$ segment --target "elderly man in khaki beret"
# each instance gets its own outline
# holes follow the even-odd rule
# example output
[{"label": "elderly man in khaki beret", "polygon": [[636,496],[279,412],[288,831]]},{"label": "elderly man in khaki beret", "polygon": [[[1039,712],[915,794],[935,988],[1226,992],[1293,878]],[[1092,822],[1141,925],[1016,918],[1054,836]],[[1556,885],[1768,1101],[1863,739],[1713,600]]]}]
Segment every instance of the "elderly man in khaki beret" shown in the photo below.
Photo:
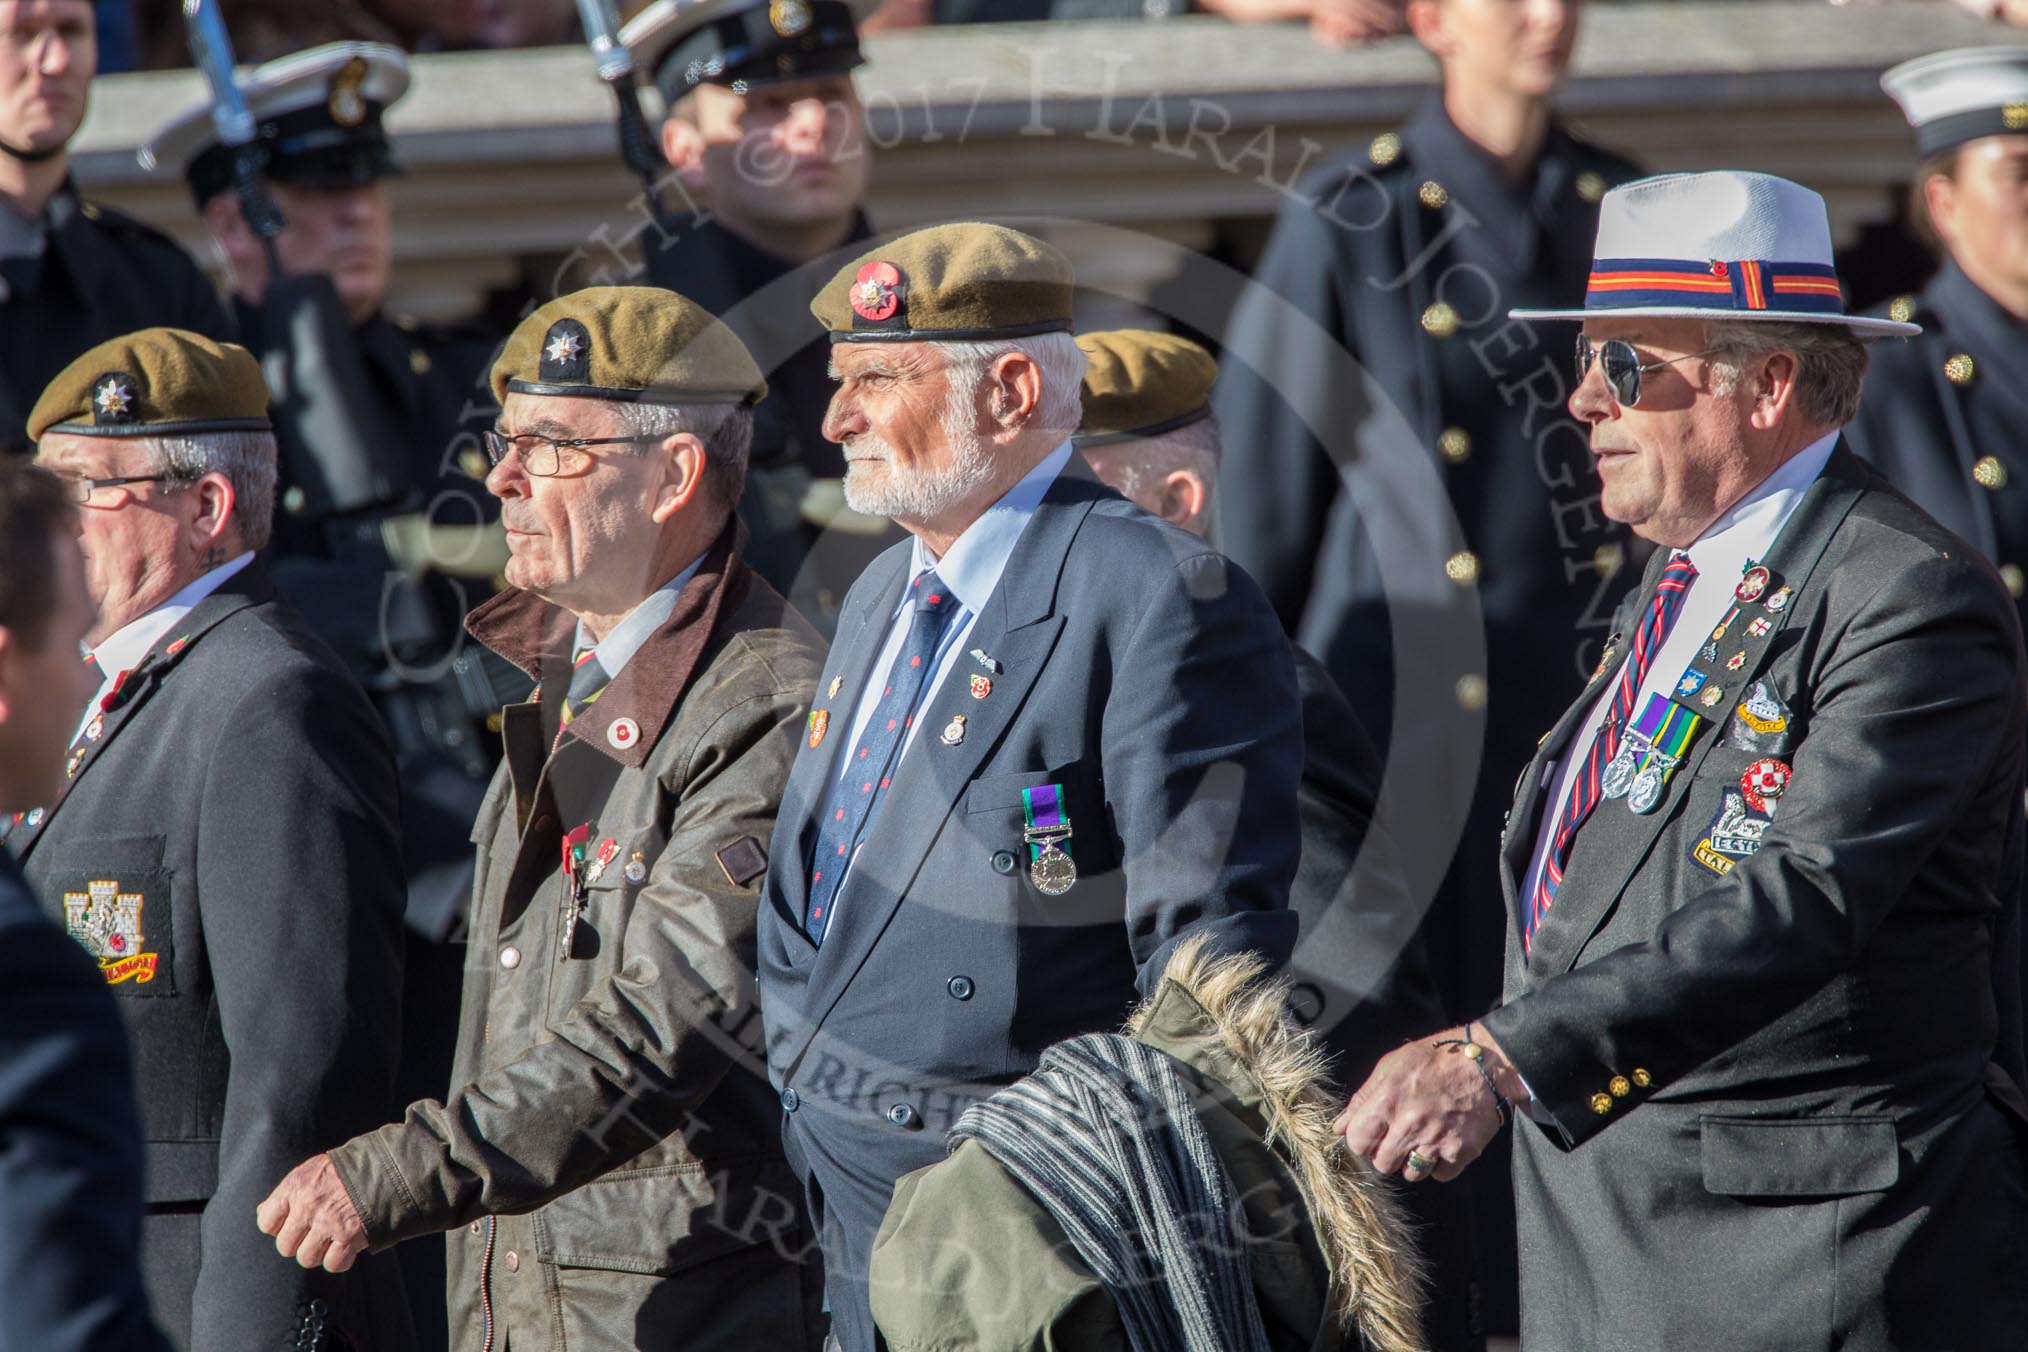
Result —
[{"label": "elderly man in khaki beret", "polygon": [[1257,950],[1280,962],[1295,937],[1285,898],[1296,866],[1300,713],[1286,641],[1255,586],[1222,557],[1099,484],[1072,448],[1085,360],[1070,333],[1073,279],[1065,256],[1039,239],[999,226],[964,222],[915,231],[848,263],[811,306],[830,333],[838,383],[825,431],[845,447],[847,505],[897,522],[912,538],[881,555],[849,593],[775,833],[760,939],[763,1017],[790,1150],[820,1221],[835,1339],[848,1352],[875,1347],[866,1262],[898,1177],[943,1157],[945,1137],[970,1104],[1033,1070],[1044,1048],[1074,1034],[1111,1029],[1156,983],[1177,940],[1200,932],[1215,952]]},{"label": "elderly man in khaki beret", "polygon": [[158,1318],[178,1349],[261,1348],[338,1342],[395,1350],[413,1345],[398,1272],[383,1259],[339,1278],[280,1260],[249,1224],[254,1207],[296,1161],[376,1122],[392,1105],[402,967],[402,889],[395,766],[384,732],[359,688],[275,591],[258,557],[271,522],[277,457],[261,370],[244,348],[161,327],[118,337],[81,354],[44,392],[28,419],[39,463],[60,477],[73,501],[96,622],[84,638],[92,699],[73,729],[61,796],[0,826],[47,909],[91,955],[125,1019],[147,1144],[143,1264]]},{"label": "elderly man in khaki beret", "polygon": [[541,682],[534,698],[503,710],[504,759],[471,835],[479,850],[459,1046],[450,1095],[300,1166],[261,1208],[260,1223],[300,1263],[343,1269],[359,1252],[450,1229],[449,1322],[454,1349],[810,1349],[822,1336],[818,1272],[778,1130],[779,1107],[760,1067],[754,1006],[755,924],[777,801],[809,709],[817,658],[810,631],[740,559],[736,517],[762,377],[742,343],[706,310],[660,287],[590,288],[542,306],[516,329],[492,373],[503,408],[488,445],[510,545],[509,589],[472,614],[471,633]]}]

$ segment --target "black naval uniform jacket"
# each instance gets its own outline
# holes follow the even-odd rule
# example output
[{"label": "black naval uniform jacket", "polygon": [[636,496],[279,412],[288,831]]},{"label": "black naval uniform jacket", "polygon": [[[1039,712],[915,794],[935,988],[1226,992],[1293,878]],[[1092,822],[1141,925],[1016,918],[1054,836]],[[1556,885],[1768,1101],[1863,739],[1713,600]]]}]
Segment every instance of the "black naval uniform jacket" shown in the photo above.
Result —
[{"label": "black naval uniform jacket", "polygon": [[1852,448],[1946,527],[1977,547],[1998,566],[2018,604],[2023,598],[2022,569],[2028,566],[2028,389],[2021,377],[2028,369],[2028,328],[1978,287],[1949,260],[1920,294],[1890,306],[1893,317],[1922,325],[1920,337],[1873,342],[1859,416],[1847,429]]},{"label": "black naval uniform jacket", "polygon": [[18,827],[9,840],[49,914],[107,952],[100,962],[132,1040],[147,1153],[144,1264],[154,1311],[180,1350],[405,1349],[412,1344],[401,1283],[389,1260],[375,1258],[338,1277],[284,1260],[254,1223],[257,1206],[293,1165],[385,1120],[399,1039],[401,880],[394,769],[384,734],[360,691],[272,588],[256,560],[201,602],[125,683],[63,794],[36,828]]},{"label": "black naval uniform jacket", "polygon": [[[1782,609],[1746,601],[1720,650],[1738,647],[1744,662],[1710,674],[1727,695],[1696,710],[1710,716],[1650,814],[1605,799],[1581,827],[1556,897],[1527,950],[1509,937],[1506,1003],[1483,1020],[1555,1122],[1518,1122],[1514,1179],[1521,1225],[1523,1344],[1533,1347],[1792,1349],[1893,1352],[2028,1346],[2028,1116],[2023,1115],[2018,944],[2023,830],[2024,662],[2015,610],[1991,567],[1842,447],[1803,497],[1764,561]],[[1518,916],[1553,762],[1571,755],[1587,710],[1632,649],[1627,640],[1550,732],[1518,787],[1500,870],[1510,914]],[[1767,757],[1792,771],[1767,813],[1744,811],[1742,778]],[[1629,641],[1663,571],[1660,552],[1617,628]]]},{"label": "black naval uniform jacket", "polygon": [[102,973],[41,910],[9,851],[0,847],[0,1294],[0,1348],[8,1352],[166,1352],[167,1344],[151,1321],[140,1275],[142,1140],[126,1039]]},{"label": "black naval uniform jacket", "polygon": [[45,210],[46,246],[39,259],[0,259],[0,451],[27,452],[26,417],[48,383],[76,357],[101,342],[147,327],[174,326],[220,339],[230,336],[227,319],[212,285],[184,251],[167,235],[118,211],[82,200],[73,184],[67,182]]},{"label": "black naval uniform jacket", "polygon": [[837,528],[825,529],[804,515],[804,491],[812,481],[841,481],[845,470],[842,449],[823,435],[822,427],[835,385],[828,373],[830,342],[808,309],[812,299],[846,262],[860,254],[872,234],[864,215],[856,213],[847,238],[831,255],[804,265],[773,255],[708,218],[666,228],[645,250],[649,280],[706,307],[729,324],[753,352],[768,381],[769,395],[757,406],[748,481],[739,511],[747,529],[746,560],[827,636],[833,631],[844,595],[867,564],[900,536],[894,528],[872,535]]},{"label": "black naval uniform jacket", "polygon": [[[1158,982],[1169,947],[1185,932],[1207,931],[1221,949],[1257,949],[1279,964],[1293,947],[1297,919],[1285,909],[1299,850],[1296,788],[1302,769],[1300,711],[1286,641],[1250,579],[1201,542],[1119,498],[1075,454],[1033,513],[943,684],[917,715],[924,730],[906,749],[835,903],[835,919],[819,948],[804,931],[810,857],[854,708],[870,683],[913,557],[908,543],[885,552],[849,592],[812,711],[835,730],[798,751],[777,822],[759,931],[761,1009],[790,1161],[807,1186],[822,1238],[832,1325],[846,1352],[873,1352],[874,1334],[865,1283],[869,1253],[898,1177],[944,1156],[943,1137],[966,1106],[1031,1071],[1047,1046],[1080,1033],[1110,1029]],[[1022,790],[1060,784],[1078,881],[1059,897],[1045,896],[1030,878]],[[968,720],[956,745],[940,735],[957,714]],[[983,698],[970,693],[973,674],[991,683]]]},{"label": "black naval uniform jacket", "polygon": [[[1505,794],[1545,725],[1595,662],[1625,576],[1614,577],[1612,551],[1625,536],[1599,513],[1586,433],[1564,409],[1572,375],[1567,329],[1507,320],[1509,307],[1570,304],[1585,291],[1602,191],[1635,174],[1632,165],[1554,128],[1530,181],[1510,186],[1487,155],[1455,129],[1434,92],[1396,136],[1383,136],[1355,160],[1317,171],[1285,209],[1229,329],[1216,401],[1227,448],[1219,490],[1219,545],[1260,582],[1289,630],[1326,665],[1385,754],[1428,767],[1427,780],[1483,749],[1482,786],[1456,868],[1429,931],[1438,978],[1456,1013],[1477,1013],[1498,989],[1497,957],[1499,937],[1491,848]],[[1427,533],[1421,557],[1386,562],[1418,569],[1414,594],[1389,595],[1361,505],[1333,458],[1426,460],[1430,493],[1447,493],[1457,533]],[[1427,679],[1428,666],[1412,654],[1424,633],[1450,626],[1477,631],[1482,622],[1486,657],[1460,692],[1451,674],[1412,709],[1397,706],[1395,681]],[[1369,385],[1335,378],[1319,351],[1333,337],[1370,378]],[[1328,448],[1312,428],[1327,429],[1342,445]]]},{"label": "black naval uniform jacket", "polygon": [[[1219,488],[1218,545],[1259,580],[1286,626],[1327,668],[1398,775],[1401,855],[1415,896],[1432,898],[1423,926],[1432,969],[1451,1021],[1479,1014],[1498,996],[1502,934],[1494,854],[1507,793],[1545,727],[1596,662],[1614,606],[1630,581],[1626,534],[1601,513],[1587,432],[1564,407],[1571,388],[1570,327],[1507,320],[1509,307],[1569,306],[1585,293],[1603,191],[1637,175],[1631,164],[1553,127],[1532,176],[1515,185],[1452,124],[1434,91],[1398,133],[1377,138],[1366,152],[1310,175],[1283,210],[1250,286],[1227,328],[1215,401],[1226,449]],[[1511,1227],[1506,1222],[1494,1166],[1471,1180],[1488,1264],[1483,1322],[1495,1332],[1512,1324]]]}]

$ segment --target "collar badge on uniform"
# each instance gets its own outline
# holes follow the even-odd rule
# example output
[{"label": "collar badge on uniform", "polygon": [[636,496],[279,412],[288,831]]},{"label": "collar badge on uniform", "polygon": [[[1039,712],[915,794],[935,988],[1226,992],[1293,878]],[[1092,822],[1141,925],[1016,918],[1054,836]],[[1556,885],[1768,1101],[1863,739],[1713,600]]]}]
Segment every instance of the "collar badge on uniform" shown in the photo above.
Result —
[{"label": "collar badge on uniform", "polygon": [[808,721],[807,744],[813,750],[819,747],[824,739],[828,727],[829,715],[828,710],[818,709],[811,711]]},{"label": "collar badge on uniform", "polygon": [[979,674],[973,674],[970,679],[970,693],[972,698],[976,700],[982,700],[988,697],[992,691],[992,683],[989,677]]},{"label": "collar badge on uniform", "polygon": [[851,307],[857,317],[870,323],[883,323],[895,317],[902,303],[902,275],[896,266],[883,260],[864,264],[857,272],[851,292]]},{"label": "collar badge on uniform", "polygon": [[967,719],[962,715],[954,715],[940,734],[941,741],[948,746],[959,746],[965,739]]},{"label": "collar badge on uniform", "polygon": [[367,108],[361,89],[369,73],[369,65],[364,57],[355,55],[341,66],[333,75],[327,100],[327,110],[332,118],[339,126],[348,128],[358,126],[366,118]]},{"label": "collar badge on uniform", "polygon": [[1735,595],[1741,602],[1752,602],[1759,599],[1765,592],[1771,580],[1771,573],[1765,566],[1754,565],[1745,572],[1736,588]]},{"label": "collar badge on uniform", "polygon": [[577,320],[565,318],[556,321],[547,332],[539,368],[540,379],[546,383],[588,383],[589,335],[584,325]]},{"label": "collar badge on uniform", "polygon": [[1767,598],[1764,604],[1766,609],[1772,612],[1779,612],[1785,609],[1792,597],[1794,591],[1789,586],[1783,586]]},{"label": "collar badge on uniform", "polygon": [[637,743],[640,735],[639,724],[631,718],[623,717],[614,721],[607,729],[606,739],[613,748],[624,751],[629,749]]},{"label": "collar badge on uniform", "polygon": [[810,27],[812,16],[809,6],[804,0],[773,0],[768,9],[769,22],[777,34],[784,37],[794,37],[800,35]]},{"label": "collar badge on uniform", "polygon": [[636,851],[631,856],[623,871],[623,875],[628,883],[638,884],[645,880],[647,873],[647,869],[644,859],[644,852]]},{"label": "collar badge on uniform", "polygon": [[122,372],[110,372],[98,377],[93,386],[93,420],[96,425],[128,425],[139,421],[134,377]]}]

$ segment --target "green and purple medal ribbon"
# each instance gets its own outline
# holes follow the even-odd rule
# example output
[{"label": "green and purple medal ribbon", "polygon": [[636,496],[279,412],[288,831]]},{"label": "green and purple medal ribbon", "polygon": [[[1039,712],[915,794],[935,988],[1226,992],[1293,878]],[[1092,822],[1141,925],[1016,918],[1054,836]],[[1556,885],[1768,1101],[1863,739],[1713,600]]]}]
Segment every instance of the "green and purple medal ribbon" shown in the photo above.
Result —
[{"label": "green and purple medal ribbon", "polygon": [[1666,758],[1665,773],[1681,760],[1703,721],[1701,716],[1672,701],[1662,693],[1649,694],[1645,707],[1630,727],[1630,732],[1647,749],[1642,752],[1637,769],[1645,769],[1658,754]]},{"label": "green and purple medal ribbon", "polygon": [[1022,790],[1024,813],[1031,863],[1056,846],[1056,842],[1069,834],[1069,827],[1062,810],[1062,789],[1060,784],[1048,784]]}]

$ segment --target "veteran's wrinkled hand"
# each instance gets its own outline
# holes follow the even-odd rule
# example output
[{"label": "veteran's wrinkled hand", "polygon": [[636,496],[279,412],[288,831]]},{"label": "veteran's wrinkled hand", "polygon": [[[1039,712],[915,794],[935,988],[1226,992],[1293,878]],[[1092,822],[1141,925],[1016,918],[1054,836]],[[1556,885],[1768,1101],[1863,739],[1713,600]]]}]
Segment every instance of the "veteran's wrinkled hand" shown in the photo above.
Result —
[{"label": "veteran's wrinkled hand", "polygon": [[1472,1042],[1479,1048],[1495,1083],[1511,1079],[1514,1089],[1501,1088],[1502,1099],[1518,1096],[1519,1078],[1487,1036],[1474,1037],[1463,1027],[1408,1042],[1381,1059],[1333,1124],[1353,1154],[1369,1159],[1380,1173],[1399,1173],[1411,1182],[1432,1176],[1439,1181],[1453,1180],[1480,1154],[1502,1126],[1505,1114],[1492,1086],[1458,1044]]},{"label": "veteran's wrinkled hand", "polygon": [[320,1267],[332,1273],[344,1273],[369,1246],[365,1227],[328,1154],[318,1154],[294,1168],[258,1207],[256,1217],[261,1232],[275,1237],[277,1251],[306,1269]]}]

